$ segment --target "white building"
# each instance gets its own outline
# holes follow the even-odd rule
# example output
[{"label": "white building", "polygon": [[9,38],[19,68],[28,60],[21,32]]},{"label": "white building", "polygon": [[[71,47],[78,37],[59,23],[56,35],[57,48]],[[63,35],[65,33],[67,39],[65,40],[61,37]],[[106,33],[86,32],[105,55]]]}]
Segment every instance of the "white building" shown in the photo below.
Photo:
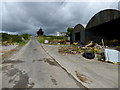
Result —
[{"label": "white building", "polygon": [[66,34],[66,32],[57,32],[57,36],[65,36]]}]

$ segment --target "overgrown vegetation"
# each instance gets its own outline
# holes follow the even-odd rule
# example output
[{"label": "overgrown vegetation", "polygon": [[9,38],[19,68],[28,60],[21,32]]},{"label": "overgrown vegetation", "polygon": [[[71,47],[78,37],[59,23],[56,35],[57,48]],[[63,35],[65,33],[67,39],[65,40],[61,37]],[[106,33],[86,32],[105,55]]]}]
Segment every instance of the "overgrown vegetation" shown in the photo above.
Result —
[{"label": "overgrown vegetation", "polygon": [[26,40],[29,40],[30,39],[30,35],[28,34],[22,34],[21,37],[22,37]]},{"label": "overgrown vegetation", "polygon": [[20,43],[18,44],[23,44],[24,42],[24,45],[26,41],[30,39],[30,35],[28,34],[17,35],[13,35],[5,33],[0,33],[0,37],[1,35],[0,40],[1,41],[3,45],[15,44]]},{"label": "overgrown vegetation", "polygon": [[45,40],[48,40],[49,42],[49,44],[55,45],[59,43],[61,44],[65,44],[66,40],[67,42],[67,37],[63,36],[38,36],[37,38],[40,43],[44,43]]}]

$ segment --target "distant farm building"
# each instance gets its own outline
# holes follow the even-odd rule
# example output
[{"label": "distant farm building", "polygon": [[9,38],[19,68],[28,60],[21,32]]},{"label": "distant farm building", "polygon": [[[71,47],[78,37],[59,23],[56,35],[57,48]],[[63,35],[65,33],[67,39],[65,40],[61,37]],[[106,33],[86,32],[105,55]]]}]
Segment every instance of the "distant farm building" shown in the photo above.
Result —
[{"label": "distant farm building", "polygon": [[66,32],[57,32],[57,36],[65,36],[66,34]]},{"label": "distant farm building", "polygon": [[72,33],[72,37],[70,38],[72,38],[72,42],[79,42],[77,41],[85,42],[85,36],[84,29],[83,25],[79,24],[75,26]]},{"label": "distant farm building", "polygon": [[120,11],[111,9],[109,9],[101,11],[94,15],[88,23],[85,30],[85,41],[101,41],[101,39],[108,40],[112,40],[116,39],[120,41],[120,32],[119,34],[120,30]]},{"label": "distant farm building", "polygon": [[86,26],[86,28],[83,27],[83,25],[79,24],[75,26],[73,31],[72,34],[71,38],[71,42],[79,42],[77,41],[84,42],[92,41],[97,42],[101,42],[102,38],[104,40],[118,40],[120,45],[120,33],[119,35],[120,27],[120,11],[118,10],[111,9],[107,9],[102,11],[101,11],[94,15],[91,19]]}]

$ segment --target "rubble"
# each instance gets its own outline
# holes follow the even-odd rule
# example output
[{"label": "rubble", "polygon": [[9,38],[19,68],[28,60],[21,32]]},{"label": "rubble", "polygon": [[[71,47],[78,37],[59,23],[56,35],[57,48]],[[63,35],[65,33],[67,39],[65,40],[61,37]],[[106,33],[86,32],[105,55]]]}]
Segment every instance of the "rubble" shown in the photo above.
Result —
[{"label": "rubble", "polygon": [[[58,49],[58,52],[64,54],[62,55],[75,54],[79,54],[88,59],[92,59],[97,58],[98,61],[106,62],[107,61],[105,57],[105,47],[106,49],[105,45],[104,47],[96,43],[93,43],[91,40],[91,42],[86,45],[85,45],[81,47],[75,42],[74,44],[73,42],[73,45],[62,47]],[[117,48],[115,49],[119,51],[120,49],[118,46]]]},{"label": "rubble", "polygon": [[92,40],[91,42],[86,45],[85,47],[88,47],[93,46]]},{"label": "rubble", "polygon": [[64,55],[73,54],[81,54],[82,55],[86,52],[96,54],[93,56],[96,56],[98,61],[106,62],[105,61],[104,48],[101,47],[103,46],[96,44],[95,43],[94,47],[84,47],[74,46],[60,47],[58,50],[58,52]]},{"label": "rubble", "polygon": [[100,52],[100,50],[94,47],[85,47],[73,46],[69,46],[67,47],[62,47],[59,49],[58,50],[59,53],[63,53],[74,54],[82,54],[84,52],[88,52],[97,53],[99,50]]}]

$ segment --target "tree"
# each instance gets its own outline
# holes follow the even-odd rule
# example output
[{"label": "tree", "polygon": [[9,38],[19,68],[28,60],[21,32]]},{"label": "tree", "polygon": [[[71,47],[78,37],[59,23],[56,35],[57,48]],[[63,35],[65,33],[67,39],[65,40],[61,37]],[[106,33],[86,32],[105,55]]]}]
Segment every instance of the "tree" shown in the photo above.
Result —
[{"label": "tree", "polygon": [[43,33],[42,28],[40,28],[37,32],[37,34],[38,36],[43,35],[44,31]]},{"label": "tree", "polygon": [[75,28],[68,28],[67,31],[66,36],[70,39],[67,39],[71,41],[70,42],[72,41],[72,33],[74,29]]},{"label": "tree", "polygon": [[68,28],[67,31],[66,35],[70,37],[71,37],[72,32],[74,28]]}]

